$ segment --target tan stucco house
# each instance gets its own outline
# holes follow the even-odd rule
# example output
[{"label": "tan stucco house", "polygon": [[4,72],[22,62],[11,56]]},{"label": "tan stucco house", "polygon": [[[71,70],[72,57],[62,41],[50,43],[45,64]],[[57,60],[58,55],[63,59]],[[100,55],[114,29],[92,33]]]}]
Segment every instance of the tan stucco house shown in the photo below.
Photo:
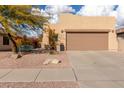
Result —
[{"label": "tan stucco house", "polygon": [[[61,13],[59,22],[56,24],[52,24],[51,26],[59,35],[59,43],[63,43],[65,47],[65,50],[80,50],[84,51],[93,50],[108,50],[113,51],[111,50],[117,51],[118,49],[118,43],[115,28],[116,21],[114,17],[106,16],[81,16],[70,14],[62,14]],[[44,32],[44,37],[43,42],[46,44],[48,41],[47,36]]]},{"label": "tan stucco house", "polygon": [[[50,27],[54,29],[55,29],[56,33],[60,34],[59,35],[59,40],[58,44],[63,43],[65,47],[65,50],[78,50],[87,51],[91,50],[95,51],[100,50],[104,50],[117,51],[118,49],[118,42],[116,33],[115,28],[116,21],[114,17],[106,16],[81,16],[70,14],[62,14],[61,13],[59,22],[56,24],[50,24]],[[0,50],[6,50],[11,49],[11,43],[8,44],[8,42],[3,35],[0,35]],[[45,33],[44,32],[43,39],[43,43],[41,44],[48,44],[48,35]],[[4,45],[4,40],[7,43],[5,44]]]}]

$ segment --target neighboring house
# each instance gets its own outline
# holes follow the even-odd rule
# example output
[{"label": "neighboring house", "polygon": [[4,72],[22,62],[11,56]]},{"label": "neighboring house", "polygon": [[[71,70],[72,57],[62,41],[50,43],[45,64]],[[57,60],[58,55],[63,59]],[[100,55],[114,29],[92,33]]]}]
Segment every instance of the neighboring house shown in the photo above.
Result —
[{"label": "neighboring house", "polygon": [[121,27],[116,29],[117,35],[117,37],[124,38],[124,27]]},{"label": "neighboring house", "polygon": [[121,27],[116,29],[118,40],[118,44],[119,42],[118,47],[119,47],[118,50],[120,51],[124,51],[124,27]]},{"label": "neighboring house", "polygon": [[[66,50],[80,50],[84,51],[93,50],[113,50],[117,51],[118,49],[118,43],[116,34],[115,27],[116,22],[114,17],[106,16],[81,16],[69,14],[62,14],[61,13],[59,22],[56,24],[51,24],[51,26],[59,35],[60,42],[58,43],[63,43],[65,47]],[[45,36],[43,40],[44,43],[48,42],[48,40],[46,36]]]},{"label": "neighboring house", "polygon": [[12,50],[12,43],[7,36],[3,31],[4,30],[0,29],[0,52],[2,50],[3,51]]}]

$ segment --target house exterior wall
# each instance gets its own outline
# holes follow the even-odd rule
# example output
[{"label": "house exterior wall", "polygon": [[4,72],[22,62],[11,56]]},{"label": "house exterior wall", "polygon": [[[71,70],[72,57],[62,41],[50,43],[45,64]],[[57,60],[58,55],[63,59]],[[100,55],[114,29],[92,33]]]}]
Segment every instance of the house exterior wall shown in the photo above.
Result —
[{"label": "house exterior wall", "polygon": [[[66,45],[66,29],[68,29],[72,31],[76,31],[79,30],[83,32],[83,31],[87,31],[85,32],[90,31],[92,32],[99,31],[97,32],[102,31],[108,31],[108,49],[111,50],[118,50],[117,35],[116,37],[115,27],[115,23],[116,21],[114,17],[98,16],[81,16],[69,14],[61,14],[60,17],[60,19],[58,23],[56,24],[50,24],[50,27],[54,29],[55,29],[56,33],[60,34],[59,35],[59,43],[64,43],[65,47]],[[44,37],[47,39],[44,39],[43,43],[44,41],[46,42],[48,41],[47,37]]]},{"label": "house exterior wall", "polygon": [[111,30],[110,29],[108,40],[109,38],[109,50],[112,51],[118,51],[118,42],[117,38],[116,31],[115,29]]},{"label": "house exterior wall", "polygon": [[12,49],[12,45],[11,41],[9,41],[9,45],[3,45],[3,36],[0,35],[0,51],[7,50],[11,50]]}]

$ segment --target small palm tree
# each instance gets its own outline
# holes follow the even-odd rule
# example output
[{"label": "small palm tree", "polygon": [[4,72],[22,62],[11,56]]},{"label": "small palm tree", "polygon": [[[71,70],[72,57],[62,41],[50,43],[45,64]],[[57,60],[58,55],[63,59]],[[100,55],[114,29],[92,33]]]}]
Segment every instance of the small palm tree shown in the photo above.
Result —
[{"label": "small palm tree", "polygon": [[4,30],[6,34],[7,32],[8,37],[9,37],[13,44],[15,49],[14,49],[16,53],[18,52],[17,45],[14,39],[14,35],[15,36],[13,32],[11,31],[10,27],[13,22],[17,24],[27,23],[27,24],[40,27],[42,28],[44,24],[44,23],[48,22],[47,18],[43,17],[44,16],[40,16],[32,15],[31,12],[32,6],[28,5],[24,6],[26,5],[20,5],[22,6],[16,5],[1,5],[0,8],[0,21],[5,29]]}]

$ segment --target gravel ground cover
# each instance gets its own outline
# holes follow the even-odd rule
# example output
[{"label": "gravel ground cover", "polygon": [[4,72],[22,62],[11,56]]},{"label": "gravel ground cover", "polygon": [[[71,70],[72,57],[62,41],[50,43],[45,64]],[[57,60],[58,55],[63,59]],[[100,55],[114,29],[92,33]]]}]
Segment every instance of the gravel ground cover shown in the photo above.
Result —
[{"label": "gravel ground cover", "polygon": [[[44,68],[42,69],[49,68],[66,68],[70,67],[70,64],[67,57],[66,52],[60,52],[59,54],[53,55],[45,54],[47,53],[41,54],[32,54],[34,53],[27,54],[22,57],[18,59],[16,59],[12,57],[12,53],[10,52],[0,52],[0,69],[4,69],[4,68],[8,69],[21,68]],[[43,63],[46,59],[50,59],[48,58],[56,58],[62,61],[60,62],[62,63],[56,64],[52,64],[44,65]]]},{"label": "gravel ground cover", "polygon": [[71,82],[65,81],[67,82],[61,81],[59,82],[6,82],[0,83],[0,88],[78,88],[79,86],[77,82]]}]

